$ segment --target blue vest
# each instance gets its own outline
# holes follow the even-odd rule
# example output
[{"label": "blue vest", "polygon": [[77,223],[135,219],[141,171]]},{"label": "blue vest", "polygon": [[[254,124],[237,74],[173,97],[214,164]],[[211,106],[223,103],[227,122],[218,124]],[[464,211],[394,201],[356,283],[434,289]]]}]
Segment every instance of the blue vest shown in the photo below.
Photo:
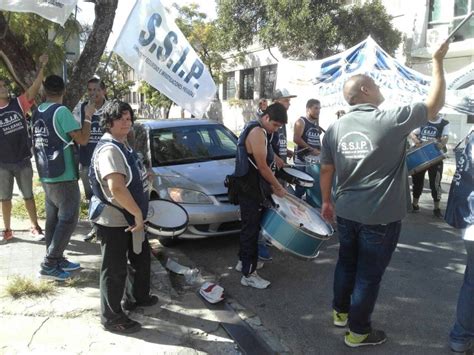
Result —
[{"label": "blue vest", "polygon": [[[435,124],[429,121],[426,125],[420,127],[420,131],[418,135],[417,134],[418,139],[422,142],[425,142],[434,139],[439,139],[442,137],[442,133],[445,126],[449,124],[449,121],[442,119],[441,122]],[[445,147],[442,151],[446,152],[448,151]]]},{"label": "blue vest", "polygon": [[[302,136],[303,141],[307,143],[311,148],[321,149],[320,133],[321,135],[322,131],[320,126],[310,121],[305,117],[301,117],[304,123],[304,127],[303,131]],[[296,154],[298,159],[301,161],[304,161],[304,157],[309,153],[308,149],[304,149],[305,147],[297,145],[297,149],[298,153]]]},{"label": "blue vest", "polygon": [[32,117],[33,150],[35,157],[38,173],[41,178],[54,178],[63,174],[65,170],[65,164],[64,151],[68,146],[73,144],[72,138],[69,142],[62,139],[57,133],[54,126],[54,117],[58,109],[64,105],[52,104],[43,112],[38,108],[34,113]]},{"label": "blue vest", "polygon": [[[239,138],[237,148],[236,164],[234,176],[238,177],[238,195],[245,196],[259,203],[264,203],[272,193],[271,188],[269,184],[260,174],[253,156],[248,154],[245,146],[245,142],[251,130],[257,127],[262,127],[259,121],[250,121],[245,127]],[[274,151],[267,136],[267,152],[266,163],[273,171],[275,167],[274,160]]]},{"label": "blue vest", "polygon": [[287,160],[287,140],[286,125],[281,126],[278,131],[272,134],[270,139],[273,150],[286,164]]},{"label": "blue vest", "polygon": [[20,162],[31,157],[31,142],[29,137],[25,118],[20,105],[17,99],[12,99],[6,107],[0,109],[0,163],[10,164]]},{"label": "blue vest", "polygon": [[[256,164],[252,156],[248,154],[245,146],[245,142],[247,138],[250,131],[256,127],[262,127],[258,121],[249,121],[239,137],[237,147],[236,164],[234,176],[238,177],[242,177],[248,174],[250,169],[257,171],[256,167],[255,169]],[[270,142],[267,137],[267,156],[266,160],[269,167],[273,170],[274,160],[274,153]]]},{"label": "blue vest", "polygon": [[119,149],[125,157],[128,168],[131,173],[131,180],[127,182],[127,187],[135,201],[141,210],[144,219],[146,219],[148,211],[149,199],[148,191],[149,183],[148,179],[146,175],[146,170],[139,160],[137,155],[132,149],[125,146],[124,144],[114,140],[103,138],[96,145],[89,170],[89,180],[94,195],[99,199],[100,203],[95,204],[91,202],[89,209],[89,215],[90,219],[94,219],[100,215],[105,205],[109,205],[121,210],[130,226],[135,224],[134,217],[126,210],[113,205],[104,194],[100,183],[97,179],[95,168],[96,164],[95,161],[98,153],[103,146],[108,145],[113,145]]},{"label": "blue vest", "polygon": [[474,131],[472,131],[466,138],[466,144],[464,149],[456,147],[454,150],[456,159],[456,171],[451,184],[445,215],[445,219],[448,224],[456,228],[464,229],[469,225],[474,223],[474,168],[472,162],[472,150],[474,146]]},{"label": "blue vest", "polygon": [[[100,140],[103,134],[102,130],[100,126],[101,111],[97,112],[91,117],[91,126],[90,137],[88,142],[86,146],[79,145],[79,161],[82,166],[90,166],[93,153],[95,148],[97,144]],[[80,108],[81,120],[81,125],[84,125],[85,115],[85,106],[89,103],[87,102],[82,103]]]}]

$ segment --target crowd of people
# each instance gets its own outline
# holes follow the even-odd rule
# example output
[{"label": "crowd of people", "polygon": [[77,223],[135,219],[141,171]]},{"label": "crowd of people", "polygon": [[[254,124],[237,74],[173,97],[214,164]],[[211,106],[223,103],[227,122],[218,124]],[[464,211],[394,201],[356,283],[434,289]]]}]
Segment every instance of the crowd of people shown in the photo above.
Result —
[{"label": "crowd of people", "polygon": [[[273,104],[265,108],[267,101],[260,101],[256,119],[248,123],[239,137],[235,174],[238,179],[237,187],[242,223],[238,269],[242,272],[241,285],[263,289],[271,283],[258,275],[257,269],[262,267],[259,241],[260,225],[264,211],[272,206],[271,194],[281,197],[288,193],[284,182],[274,177],[274,171],[287,165],[287,157],[295,156],[295,167],[304,165],[304,157],[309,154],[320,157],[322,202],[321,214],[327,221],[336,223],[339,241],[339,255],[334,275],[333,322],[336,327],[348,327],[343,343],[351,347],[383,344],[388,339],[384,331],[372,328],[371,320],[384,272],[397,245],[401,230],[401,221],[409,210],[417,212],[426,170],[428,171],[434,206],[433,213],[438,219],[443,217],[440,209],[442,162],[413,175],[413,200],[410,207],[409,182],[405,160],[407,152],[407,141],[410,137],[414,146],[419,147],[423,142],[434,141],[441,150],[446,148],[449,123],[439,113],[444,104],[446,87],[443,69],[443,60],[450,46],[445,42],[434,52],[431,88],[425,101],[388,110],[378,109],[384,98],[379,88],[369,74],[361,74],[350,77],[344,84],[343,95],[350,108],[347,113],[338,111],[336,120],[325,132],[319,125],[320,101],[313,99],[307,101],[306,116],[298,119],[294,127],[295,153],[288,149],[285,124],[288,120],[287,113],[292,95],[285,89],[276,90]],[[459,298],[456,322],[450,334],[450,346],[453,351],[463,352],[471,348],[474,342],[474,323],[473,232],[474,206],[471,133],[466,140],[461,160],[463,164],[457,174],[462,187],[450,192],[447,210],[451,219],[462,222],[454,223],[447,218],[448,223],[463,230],[468,255],[464,281]],[[302,197],[305,189],[297,188],[294,195]],[[335,182],[335,202],[333,195]]]},{"label": "crowd of people", "polygon": [[[384,331],[372,328],[371,319],[384,272],[397,245],[402,221],[410,207],[414,213],[419,210],[418,202],[427,170],[434,204],[433,213],[438,219],[443,217],[440,207],[442,162],[413,175],[413,199],[410,203],[407,168],[405,163],[407,138],[411,139],[415,147],[434,140],[440,149],[446,149],[450,123],[438,114],[446,99],[443,60],[449,48],[447,41],[434,52],[431,88],[425,101],[388,110],[378,109],[384,98],[372,77],[366,73],[352,76],[345,83],[342,93],[349,106],[348,112],[337,112],[338,119],[325,130],[319,124],[321,102],[316,99],[307,100],[306,115],[297,119],[294,128],[295,151],[289,150],[286,126],[292,95],[285,89],[274,90],[272,105],[265,99],[260,100],[255,119],[247,124],[239,136],[234,174],[242,224],[237,268],[242,274],[241,285],[261,289],[267,288],[271,284],[256,272],[271,258],[266,238],[262,235],[260,225],[266,209],[273,207],[272,195],[282,198],[291,193],[302,199],[306,189],[297,186],[295,192],[274,172],[287,166],[292,157],[296,168],[304,166],[306,155],[320,158],[322,202],[321,214],[328,222],[336,224],[339,238],[339,254],[334,276],[333,322],[336,327],[349,327],[343,342],[350,347],[381,344],[388,339]],[[129,104],[115,99],[107,100],[105,84],[95,77],[87,82],[88,99],[79,106],[77,117],[62,103],[66,84],[58,75],[43,76],[48,57],[44,55],[39,58],[40,67],[36,79],[28,90],[17,98],[10,98],[6,80],[0,80],[0,189],[4,226],[2,244],[12,239],[11,219],[13,180],[19,185],[31,223],[31,236],[36,240],[44,239],[46,246],[45,258],[39,267],[40,278],[64,281],[71,277],[70,272],[81,268],[80,264],[66,259],[64,253],[78,222],[80,199],[79,178],[90,204],[89,213],[92,228],[85,241],[96,238],[101,242],[102,263],[100,273],[101,322],[107,331],[132,334],[142,327],[123,311],[157,304],[158,298],[150,292],[150,246],[144,231],[150,191],[149,172],[128,142],[135,117]],[[464,351],[472,346],[474,339],[474,200],[472,176],[472,149],[474,136],[471,132],[456,153],[460,157],[448,200],[446,219],[451,226],[462,230],[468,257],[464,280],[459,297],[456,322],[450,332],[450,346],[455,351]],[[31,160],[33,154],[45,196],[46,217],[45,234],[39,226],[32,186],[33,176]],[[42,87],[43,98],[31,115],[29,134],[26,117]]]}]

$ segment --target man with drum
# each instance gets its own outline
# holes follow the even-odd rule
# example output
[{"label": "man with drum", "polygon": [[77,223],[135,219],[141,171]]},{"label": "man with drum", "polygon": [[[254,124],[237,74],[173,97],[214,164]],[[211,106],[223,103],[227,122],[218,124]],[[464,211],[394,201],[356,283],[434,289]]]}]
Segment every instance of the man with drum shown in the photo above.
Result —
[{"label": "man with drum", "polygon": [[[304,171],[305,157],[309,155],[316,156],[320,156],[321,143],[320,136],[324,131],[319,125],[319,117],[321,106],[319,100],[311,99],[306,102],[306,117],[301,117],[295,122],[294,129],[294,142],[297,146],[295,153],[296,156],[294,161],[297,169]],[[299,199],[303,196],[306,188],[296,185],[295,194]]]},{"label": "man with drum", "polygon": [[[382,344],[387,340],[385,332],[371,328],[371,315],[374,309],[382,277],[396,247],[401,229],[401,221],[406,215],[409,203],[408,173],[405,161],[406,151],[406,139],[412,130],[427,123],[428,119],[434,119],[444,104],[446,87],[443,70],[443,60],[450,45],[445,41],[433,54],[432,82],[426,101],[383,111],[377,108],[384,100],[379,88],[369,74],[354,75],[345,82],[343,90],[344,97],[351,107],[342,119],[336,121],[328,128],[323,139],[321,159],[321,186],[323,202],[321,212],[325,220],[332,221],[336,214],[340,245],[334,279],[333,324],[339,327],[350,326],[344,338],[345,344],[350,347]],[[331,198],[333,174],[337,174],[335,210]]]},{"label": "man with drum", "polygon": [[274,153],[268,135],[278,131],[287,121],[287,111],[285,107],[277,102],[267,108],[259,120],[249,122],[244,129],[239,138],[238,143],[235,171],[234,175],[237,179],[237,187],[242,226],[240,236],[239,264],[235,267],[242,272],[241,284],[259,289],[267,288],[271,283],[257,275],[258,249],[258,239],[262,217],[265,208],[270,206],[270,195],[273,193],[280,197],[284,196],[286,191],[274,175],[275,165]]},{"label": "man with drum", "polygon": [[[441,182],[443,170],[443,160],[426,169],[412,175],[413,189],[413,199],[412,206],[413,212],[419,212],[419,207],[418,202],[423,190],[425,174],[428,170],[429,183],[434,204],[433,215],[438,218],[443,218],[440,208],[441,192]],[[439,149],[445,152],[449,134],[449,121],[445,120],[440,113],[434,120],[430,121],[425,125],[414,130],[410,135],[410,137],[415,145],[415,147],[420,147],[424,143],[433,141],[436,142]]]},{"label": "man with drum", "polygon": [[[127,317],[123,310],[131,310],[137,307],[152,306],[158,302],[157,296],[150,294],[150,247],[144,231],[144,220],[147,216],[149,200],[149,182],[147,170],[141,163],[136,154],[128,144],[127,137],[134,121],[133,111],[128,103],[115,100],[106,104],[100,123],[104,134],[95,148],[89,173],[93,193],[88,217],[97,225],[97,235],[101,242],[102,262],[100,276],[101,310],[101,322],[106,330],[118,333],[132,333],[140,330],[141,324]],[[132,277],[127,266],[127,260],[134,272]],[[125,299],[123,305],[120,304],[123,296]]]}]

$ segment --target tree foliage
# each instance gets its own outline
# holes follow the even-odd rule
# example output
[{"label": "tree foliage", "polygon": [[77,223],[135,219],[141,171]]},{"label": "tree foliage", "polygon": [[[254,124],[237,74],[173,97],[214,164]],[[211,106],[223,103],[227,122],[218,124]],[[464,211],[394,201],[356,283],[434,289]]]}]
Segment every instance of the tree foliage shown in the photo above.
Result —
[{"label": "tree foliage", "polygon": [[366,1],[362,6],[345,6],[335,0],[301,0],[297,1],[281,0],[263,0],[259,1],[243,0],[221,0],[217,2],[218,24],[221,35],[221,40],[225,48],[241,50],[256,41],[268,48],[275,46],[287,57],[294,59],[320,59],[352,46],[363,40],[370,34],[388,53],[393,54],[401,40],[401,33],[392,27],[390,18],[379,0]]},{"label": "tree foliage", "polygon": [[[40,54],[46,52],[50,58],[47,69],[47,73],[58,73],[61,64],[65,58],[64,43],[72,32],[77,31],[81,32],[86,29],[81,28],[72,16],[67,22],[64,31],[60,26],[38,16],[34,14],[22,14],[0,11],[0,34],[4,34],[0,38],[0,55],[3,72],[7,72],[9,76],[22,90],[26,90],[36,76],[36,60]],[[112,28],[118,0],[92,0],[95,4],[95,19],[86,41],[78,61],[72,64],[64,102],[68,107],[73,108],[82,96],[85,90],[87,81],[95,72]],[[53,43],[48,37],[48,31],[57,33]]]},{"label": "tree foliage", "polygon": [[125,96],[130,92],[130,88],[134,85],[134,81],[129,80],[129,74],[132,69],[128,65],[122,58],[114,53],[104,53],[97,69],[96,73],[104,83],[107,89],[107,96],[110,98],[116,98],[124,101]]}]

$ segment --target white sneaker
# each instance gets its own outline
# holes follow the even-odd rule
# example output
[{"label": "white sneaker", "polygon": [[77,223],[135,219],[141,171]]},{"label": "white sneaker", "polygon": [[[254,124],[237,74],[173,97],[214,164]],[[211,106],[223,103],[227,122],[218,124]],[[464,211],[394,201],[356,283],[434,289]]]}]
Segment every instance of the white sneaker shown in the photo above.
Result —
[{"label": "white sneaker", "polygon": [[[242,262],[240,259],[234,269],[238,272],[241,272],[242,270]],[[264,267],[264,262],[262,261],[257,261],[257,265],[256,269],[258,270]]]},{"label": "white sneaker", "polygon": [[259,289],[264,289],[268,287],[271,283],[268,281],[262,278],[258,275],[256,271],[255,271],[251,274],[247,276],[249,277],[242,276],[241,280],[241,284],[244,286],[248,286],[253,287]]}]

